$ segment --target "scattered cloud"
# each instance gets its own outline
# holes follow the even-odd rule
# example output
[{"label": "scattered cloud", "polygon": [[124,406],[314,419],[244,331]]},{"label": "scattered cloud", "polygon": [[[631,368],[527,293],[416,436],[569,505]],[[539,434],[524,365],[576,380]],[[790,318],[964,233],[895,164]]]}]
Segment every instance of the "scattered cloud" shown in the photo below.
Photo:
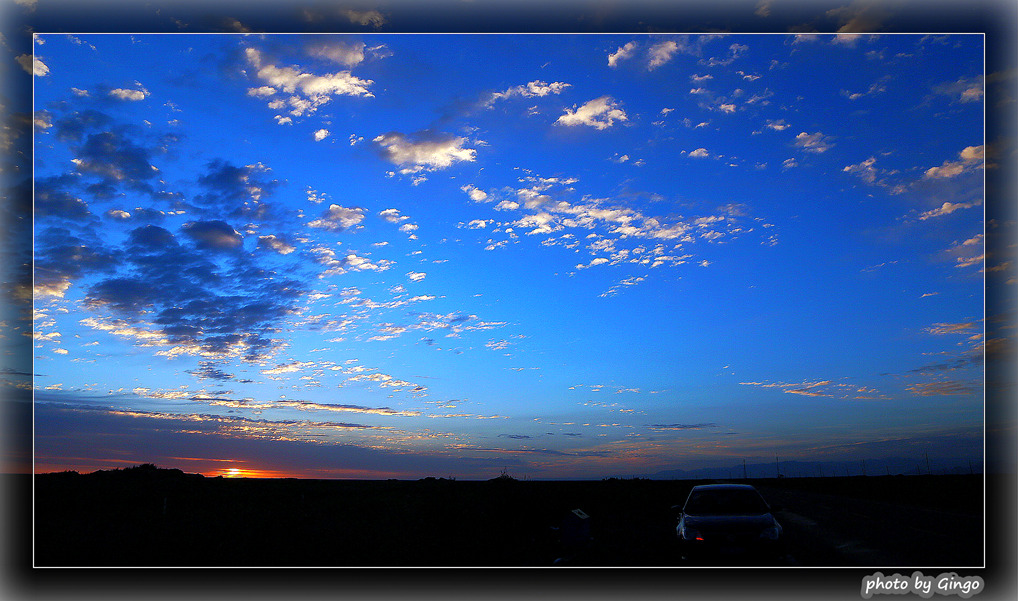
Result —
[{"label": "scattered cloud", "polygon": [[924,178],[929,179],[944,179],[957,177],[959,175],[982,167],[984,159],[984,145],[966,147],[959,154],[959,160],[955,161],[945,161],[940,167],[932,167],[926,170],[924,174]]},{"label": "scattered cloud", "polygon": [[383,158],[402,168],[400,174],[408,174],[447,168],[458,162],[473,162],[476,158],[476,150],[464,147],[468,142],[465,138],[452,136],[430,131],[424,131],[408,136],[398,132],[392,132],[377,136],[373,141]]},{"label": "scattered cloud", "polygon": [[268,248],[280,254],[285,255],[289,254],[295,251],[296,247],[284,238],[273,235],[265,235],[258,238],[259,242],[258,243],[259,247],[263,247]]},{"label": "scattered cloud", "polygon": [[289,116],[276,115],[277,120],[282,124],[292,122],[291,116],[299,117],[314,114],[320,106],[327,103],[335,96],[357,96],[370,98],[374,96],[370,89],[374,82],[355,77],[348,70],[320,75],[309,73],[296,66],[279,67],[273,64],[256,48],[250,47],[245,50],[246,61],[255,69],[255,75],[264,85],[249,90],[248,95],[263,96],[268,92],[264,88],[272,88],[277,92],[290,95],[286,100],[276,100],[268,104],[275,111],[289,106]]},{"label": "scattered cloud", "polygon": [[648,50],[648,69],[652,70],[669,62],[680,49],[678,44],[672,40],[666,40],[651,46]]},{"label": "scattered cloud", "polygon": [[818,132],[811,134],[806,132],[802,132],[795,137],[794,145],[808,152],[818,153],[822,153],[830,149],[833,145],[830,137]]},{"label": "scattered cloud", "polygon": [[637,46],[637,44],[634,40],[620,47],[613,53],[608,56],[608,65],[613,68],[617,67],[619,61],[631,58],[635,53]]},{"label": "scattered cloud", "polygon": [[348,67],[353,67],[361,63],[365,60],[365,52],[366,44],[363,42],[345,43],[341,41],[334,41],[332,42],[321,42],[310,45],[307,49],[307,54],[310,56],[325,59],[338,64]]},{"label": "scattered cloud", "polygon": [[351,228],[357,227],[364,219],[364,209],[344,207],[336,204],[330,204],[329,208],[322,212],[319,218],[308,223],[309,227],[327,230],[333,232],[341,232]]},{"label": "scattered cloud", "polygon": [[984,77],[980,75],[972,77],[962,77],[957,80],[940,84],[934,87],[933,92],[938,95],[942,95],[951,98],[953,102],[962,103],[978,102],[982,100],[984,95]]},{"label": "scattered cloud", "polygon": [[30,74],[37,77],[44,77],[48,75],[50,70],[48,66],[45,64],[40,56],[36,55],[23,54],[16,57],[16,60],[23,69]]},{"label": "scattered cloud", "polygon": [[906,389],[919,396],[940,396],[963,395],[970,395],[979,392],[979,388],[972,384],[956,381],[947,380],[927,383],[922,383],[907,387]]},{"label": "scattered cloud", "polygon": [[982,203],[957,203],[945,202],[939,207],[920,214],[919,219],[924,220],[950,214],[957,210],[975,207],[980,205]]},{"label": "scattered cloud", "polygon": [[687,424],[677,423],[675,424],[654,424],[647,426],[650,429],[660,431],[698,430],[715,428],[719,428],[716,423],[705,423]]},{"label": "scattered cloud", "polygon": [[148,93],[144,88],[140,89],[135,89],[117,88],[109,91],[109,96],[122,100],[131,101],[138,101],[143,100],[147,97]]},{"label": "scattered cloud", "polygon": [[571,86],[571,84],[560,82],[547,83],[539,80],[535,80],[524,85],[520,85],[508,88],[505,91],[492,93],[483,103],[485,107],[489,108],[493,106],[496,101],[510,99],[516,97],[524,98],[543,97],[553,94],[557,95],[562,93],[565,89]]},{"label": "scattered cloud", "polygon": [[867,96],[870,96],[882,93],[886,91],[886,82],[888,78],[885,77],[872,84],[867,90],[866,92],[850,92],[846,90],[842,90],[842,94],[850,100],[854,101]]},{"label": "scattered cloud", "polygon": [[586,103],[579,107],[574,106],[572,110],[566,109],[564,114],[556,120],[555,125],[571,126],[586,125],[602,131],[614,125],[615,121],[627,121],[627,115],[616,100],[609,96],[602,96]]},{"label": "scattered cloud", "polygon": [[482,202],[487,199],[488,196],[487,193],[479,189],[472,185],[467,185],[460,188],[467,193],[471,200],[475,202]]},{"label": "scattered cloud", "polygon": [[199,249],[208,250],[230,250],[240,248],[243,243],[243,238],[236,230],[225,222],[220,220],[200,221],[185,223],[181,229],[183,233],[194,241]]}]

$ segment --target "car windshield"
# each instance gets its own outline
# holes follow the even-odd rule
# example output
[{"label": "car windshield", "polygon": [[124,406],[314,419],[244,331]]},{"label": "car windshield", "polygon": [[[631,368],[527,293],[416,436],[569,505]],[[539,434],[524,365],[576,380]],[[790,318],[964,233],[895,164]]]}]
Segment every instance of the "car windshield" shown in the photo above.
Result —
[{"label": "car windshield", "polygon": [[768,512],[768,507],[757,491],[750,489],[723,489],[717,490],[694,491],[687,500],[683,512],[692,515],[756,515]]}]

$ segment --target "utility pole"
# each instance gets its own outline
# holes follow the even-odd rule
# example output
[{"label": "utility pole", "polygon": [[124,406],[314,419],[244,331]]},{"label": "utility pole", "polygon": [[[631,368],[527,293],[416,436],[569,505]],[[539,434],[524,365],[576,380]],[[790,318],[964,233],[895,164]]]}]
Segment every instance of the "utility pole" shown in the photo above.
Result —
[{"label": "utility pole", "polygon": [[927,465],[928,473],[930,475],[932,475],[932,471],[930,467],[930,464],[928,455],[928,451],[924,451],[924,453]]},{"label": "utility pole", "polygon": [[[743,479],[748,479],[747,472],[746,461],[747,460],[743,459]],[[971,461],[970,463],[970,471],[971,469]]]},{"label": "utility pole", "polygon": [[778,458],[777,454],[775,457],[776,471],[776,477],[781,477],[780,468]]}]

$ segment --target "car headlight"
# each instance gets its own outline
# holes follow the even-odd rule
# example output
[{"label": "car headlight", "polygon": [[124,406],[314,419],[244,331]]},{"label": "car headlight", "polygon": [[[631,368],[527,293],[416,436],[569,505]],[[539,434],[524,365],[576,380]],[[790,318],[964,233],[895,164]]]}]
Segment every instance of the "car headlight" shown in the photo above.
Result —
[{"label": "car headlight", "polygon": [[768,540],[778,540],[781,534],[781,529],[779,525],[775,524],[774,526],[764,529],[760,534],[760,538]]}]

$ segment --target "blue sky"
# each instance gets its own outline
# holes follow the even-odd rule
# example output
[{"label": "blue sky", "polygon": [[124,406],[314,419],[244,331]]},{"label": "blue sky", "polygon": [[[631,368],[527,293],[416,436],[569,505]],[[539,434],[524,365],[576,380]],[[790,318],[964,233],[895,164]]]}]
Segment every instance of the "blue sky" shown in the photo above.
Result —
[{"label": "blue sky", "polygon": [[320,477],[492,477],[502,471],[535,478],[593,478],[774,460],[846,460],[896,457],[980,458],[983,432],[983,201],[984,159],[983,38],[978,35],[40,35],[35,41],[35,470],[97,469],[149,462],[193,472]]}]

